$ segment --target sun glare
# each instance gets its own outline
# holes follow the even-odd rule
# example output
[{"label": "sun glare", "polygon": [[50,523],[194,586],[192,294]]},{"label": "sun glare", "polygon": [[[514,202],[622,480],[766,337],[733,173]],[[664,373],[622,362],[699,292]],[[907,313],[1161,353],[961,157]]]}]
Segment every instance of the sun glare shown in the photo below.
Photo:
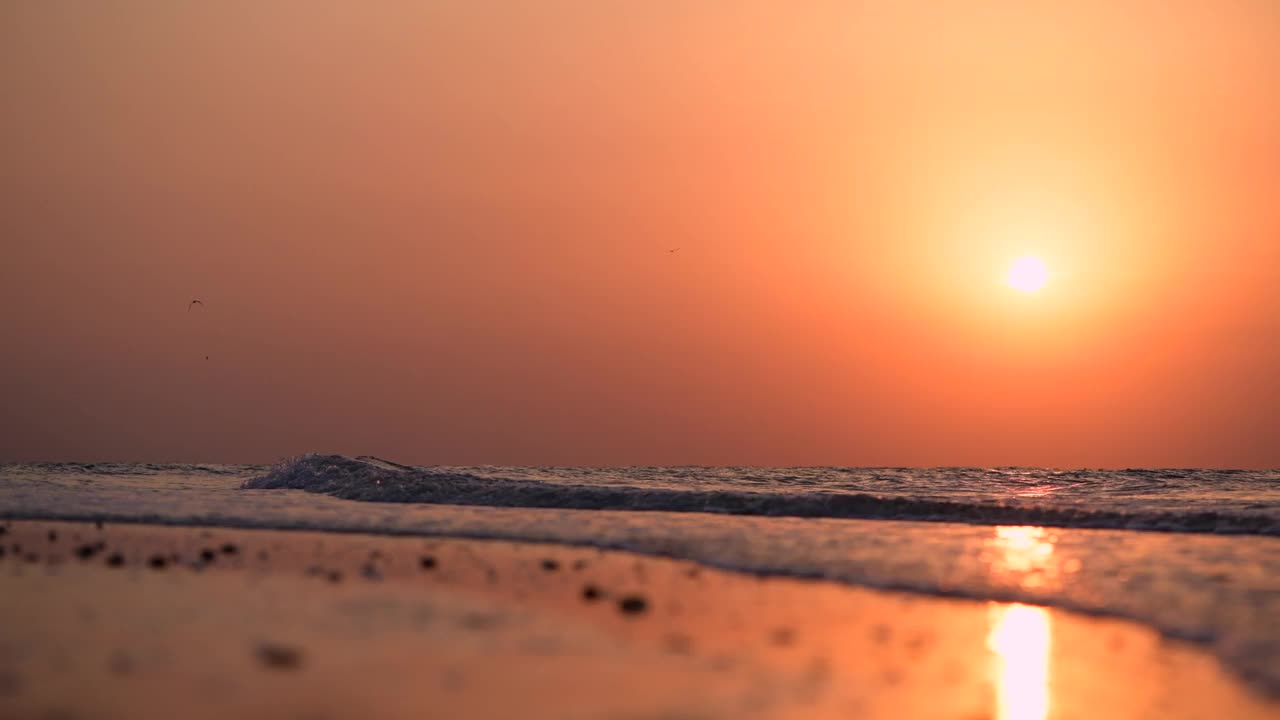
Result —
[{"label": "sun glare", "polygon": [[1048,279],[1048,269],[1042,260],[1033,256],[1024,256],[1014,261],[1009,270],[1006,277],[1006,282],[1010,287],[1025,292],[1034,292],[1043,288]]}]

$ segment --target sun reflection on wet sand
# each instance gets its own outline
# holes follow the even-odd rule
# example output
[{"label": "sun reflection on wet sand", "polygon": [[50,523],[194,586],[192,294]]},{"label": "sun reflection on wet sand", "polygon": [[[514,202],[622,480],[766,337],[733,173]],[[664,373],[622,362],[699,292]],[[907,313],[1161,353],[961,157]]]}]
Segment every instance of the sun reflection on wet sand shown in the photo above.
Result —
[{"label": "sun reflection on wet sand", "polygon": [[991,608],[991,630],[987,638],[987,647],[993,652],[993,668],[996,686],[996,720],[1044,720],[1048,715],[1050,702],[1049,663],[1051,644],[1051,617],[1047,609],[1019,604],[1007,605],[993,604]]},{"label": "sun reflection on wet sand", "polygon": [[[990,611],[990,631],[987,637],[987,647],[993,654],[993,671],[996,688],[996,719],[1001,720],[1045,720],[1049,710],[1049,657],[1051,646],[1051,616],[1045,608],[1018,604],[992,604]],[[1056,537],[1043,527],[1029,526],[1000,526],[995,529],[995,537],[987,542],[988,561],[994,574],[1007,576],[1024,588],[1037,588],[1056,583],[1060,578],[1059,563],[1054,556]]]}]

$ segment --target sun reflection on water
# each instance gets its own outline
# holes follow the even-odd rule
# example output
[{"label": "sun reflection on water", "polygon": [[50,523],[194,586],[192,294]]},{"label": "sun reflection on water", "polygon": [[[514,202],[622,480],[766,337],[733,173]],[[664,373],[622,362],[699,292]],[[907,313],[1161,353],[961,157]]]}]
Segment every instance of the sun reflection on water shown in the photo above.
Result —
[{"label": "sun reflection on water", "polygon": [[1043,608],[1017,604],[1009,605],[992,605],[991,612],[991,630],[987,637],[987,647],[994,653],[993,664],[996,687],[996,720],[1044,720],[1048,715],[1050,702],[1049,689],[1049,664],[1051,644],[1051,615]]},{"label": "sun reflection on water", "polygon": [[984,550],[984,557],[993,574],[1000,576],[1007,581],[1012,580],[1022,587],[1029,589],[1040,588],[1057,584],[1064,572],[1070,573],[1077,569],[1078,564],[1071,561],[1062,564],[1054,554],[1057,537],[1042,527],[1032,526],[998,526],[995,531],[995,537],[987,541]]}]

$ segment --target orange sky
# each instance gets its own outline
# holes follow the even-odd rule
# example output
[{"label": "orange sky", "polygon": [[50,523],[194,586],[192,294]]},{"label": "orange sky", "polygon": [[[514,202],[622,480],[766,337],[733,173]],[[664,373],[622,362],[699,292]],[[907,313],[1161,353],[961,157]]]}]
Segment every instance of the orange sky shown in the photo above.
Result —
[{"label": "orange sky", "polygon": [[[1280,6],[1272,0],[745,2],[619,0],[255,1],[121,1],[0,4],[0,239],[0,459],[267,461],[303,451],[369,453],[426,463],[1280,466]],[[1044,291],[1023,295],[1001,284],[1003,270],[1022,253],[1042,256],[1053,274]]]}]

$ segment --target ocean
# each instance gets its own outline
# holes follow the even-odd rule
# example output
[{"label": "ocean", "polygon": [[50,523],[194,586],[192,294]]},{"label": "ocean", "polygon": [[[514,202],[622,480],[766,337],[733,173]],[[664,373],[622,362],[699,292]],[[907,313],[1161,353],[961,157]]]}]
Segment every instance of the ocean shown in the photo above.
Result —
[{"label": "ocean", "polygon": [[273,465],[76,464],[0,464],[0,518],[85,520],[447,536],[557,542],[672,556],[750,573],[804,577],[933,595],[1024,602],[1138,621],[1172,637],[1201,644],[1262,693],[1280,698],[1280,470],[1054,470],[1025,468],[643,467],[613,468],[495,467],[411,467],[380,459],[309,455]]}]

